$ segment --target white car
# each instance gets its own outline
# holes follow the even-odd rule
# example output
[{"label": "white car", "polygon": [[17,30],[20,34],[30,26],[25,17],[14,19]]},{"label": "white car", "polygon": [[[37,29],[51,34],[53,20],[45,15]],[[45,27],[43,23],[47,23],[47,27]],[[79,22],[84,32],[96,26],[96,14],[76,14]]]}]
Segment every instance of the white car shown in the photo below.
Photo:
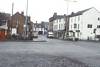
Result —
[{"label": "white car", "polygon": [[38,32],[36,31],[34,31],[32,37],[34,38],[38,38]]},{"label": "white car", "polygon": [[52,32],[48,32],[47,37],[50,38],[54,38],[54,33]]}]

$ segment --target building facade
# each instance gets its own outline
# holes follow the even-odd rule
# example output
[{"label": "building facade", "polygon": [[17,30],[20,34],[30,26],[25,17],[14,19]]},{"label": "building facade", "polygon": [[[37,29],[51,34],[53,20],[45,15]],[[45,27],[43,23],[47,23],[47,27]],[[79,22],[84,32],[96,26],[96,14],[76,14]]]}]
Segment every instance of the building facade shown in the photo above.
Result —
[{"label": "building facade", "polygon": [[39,33],[37,34],[44,34],[42,35],[46,34],[47,30],[47,25],[45,25],[49,23],[45,22],[42,22],[40,23],[34,23],[34,29],[33,30],[37,32]]},{"label": "building facade", "polygon": [[33,28],[33,23],[30,18],[31,17],[27,16],[27,24],[25,23],[26,21],[26,15],[25,17],[23,11],[22,13],[16,12],[15,14],[11,16],[11,21],[9,25],[10,35],[12,35],[10,36],[15,35],[19,37],[23,38],[27,36],[28,37],[32,34]]},{"label": "building facade", "polygon": [[19,13],[18,11],[16,14],[15,12],[15,14],[11,16],[11,20],[9,28],[11,32],[9,33],[12,35],[14,35],[23,36],[24,32],[24,29],[25,19],[24,15]]},{"label": "building facade", "polygon": [[97,37],[100,37],[100,12],[93,7],[82,11],[76,12],[78,13],[73,13],[72,11],[72,15],[71,13],[69,20],[69,36],[71,36],[77,38],[81,40],[96,40]]},{"label": "building facade", "polygon": [[10,14],[6,13],[0,13],[0,40],[6,40],[7,38],[7,36],[9,31],[8,30],[8,25],[10,21]]},{"label": "building facade", "polygon": [[64,38],[67,26],[66,27],[67,23],[66,25],[66,19],[67,19],[66,15],[57,15],[57,13],[54,13],[53,18],[52,16],[49,20],[49,27],[50,31],[53,31],[54,33],[55,38]]}]

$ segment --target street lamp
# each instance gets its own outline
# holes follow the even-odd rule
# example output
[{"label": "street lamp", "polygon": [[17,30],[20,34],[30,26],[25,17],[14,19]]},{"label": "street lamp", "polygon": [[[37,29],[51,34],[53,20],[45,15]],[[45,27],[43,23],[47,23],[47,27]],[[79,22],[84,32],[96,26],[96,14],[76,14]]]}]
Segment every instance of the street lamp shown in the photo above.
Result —
[{"label": "street lamp", "polygon": [[67,14],[68,16],[69,6],[69,2],[78,2],[75,0],[63,0],[66,1],[67,5]]},{"label": "street lamp", "polygon": [[27,1],[26,12],[25,23],[24,28],[25,26],[25,36],[27,36],[27,29],[28,17],[28,0]]},{"label": "street lamp", "polygon": [[66,24],[69,24],[69,19],[68,15],[69,7],[69,2],[78,2],[75,0],[63,0],[66,1],[67,5],[67,15],[65,25],[66,31],[65,29],[64,37],[67,38],[65,37],[69,35],[68,28],[67,30],[68,26],[67,28],[68,25]]}]

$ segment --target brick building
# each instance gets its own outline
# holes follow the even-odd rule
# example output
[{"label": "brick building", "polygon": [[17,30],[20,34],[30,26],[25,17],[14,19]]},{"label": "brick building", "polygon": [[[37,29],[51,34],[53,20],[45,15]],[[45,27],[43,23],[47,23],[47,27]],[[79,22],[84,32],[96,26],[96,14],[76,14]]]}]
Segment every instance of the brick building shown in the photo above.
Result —
[{"label": "brick building", "polygon": [[26,27],[28,28],[25,28],[25,26],[26,16],[24,16],[24,12],[20,13],[19,12],[15,13],[12,17],[11,15],[11,21],[8,26],[8,27],[10,31],[10,35],[12,35],[10,36],[15,35],[19,37],[25,37],[26,34],[24,33],[27,33],[28,37],[31,33],[33,28],[31,27],[33,26],[29,16],[27,18],[27,26]]}]

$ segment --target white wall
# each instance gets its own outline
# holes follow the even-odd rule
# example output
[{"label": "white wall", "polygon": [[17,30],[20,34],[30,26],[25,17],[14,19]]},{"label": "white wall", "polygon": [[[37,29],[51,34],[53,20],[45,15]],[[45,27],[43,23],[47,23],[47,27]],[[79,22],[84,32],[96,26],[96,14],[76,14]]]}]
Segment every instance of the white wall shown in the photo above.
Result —
[{"label": "white wall", "polygon": [[[77,15],[79,16],[70,17],[69,24],[69,31],[72,30],[74,33],[75,31],[75,37],[80,38],[80,33],[77,33],[76,30],[80,30],[81,24],[81,15]],[[73,36],[73,33],[72,32],[68,34],[70,35],[68,36]],[[78,25],[76,26],[78,27],[74,28],[74,24]],[[79,35],[78,36],[78,34],[79,34]]]},{"label": "white wall", "polygon": [[[83,14],[82,17],[82,24],[81,33],[82,31],[81,39],[87,39],[87,37],[91,37],[93,39],[95,36],[93,32],[93,30],[97,28],[97,25],[100,25],[100,22],[98,21],[98,17],[100,17],[100,13],[94,8],[91,9]],[[92,28],[87,28],[88,23],[89,24],[92,24]]]},{"label": "white wall", "polygon": [[65,28],[65,21],[63,17],[62,19],[58,19],[54,20],[53,25],[53,31],[64,30]]},{"label": "white wall", "polygon": [[[98,22],[98,16],[100,18],[100,12],[99,12],[94,8],[91,9],[83,13],[83,15],[76,16],[72,17],[70,17],[69,24],[69,30],[70,30],[74,31],[76,33],[75,36],[76,37],[77,37],[77,33],[75,31],[76,30],[81,30],[80,31],[79,36],[80,39],[87,40],[88,37],[91,37],[93,40],[95,36],[94,32],[93,34],[94,29],[97,29],[97,25],[100,25],[100,20]],[[79,29],[78,28],[78,27],[76,28],[74,28],[74,25],[75,23],[80,26],[79,27]],[[88,24],[92,24],[92,28],[88,28],[87,26]],[[99,35],[99,32],[95,32],[98,33]],[[100,30],[99,28],[98,30]],[[70,34],[71,36],[71,33]]]}]

